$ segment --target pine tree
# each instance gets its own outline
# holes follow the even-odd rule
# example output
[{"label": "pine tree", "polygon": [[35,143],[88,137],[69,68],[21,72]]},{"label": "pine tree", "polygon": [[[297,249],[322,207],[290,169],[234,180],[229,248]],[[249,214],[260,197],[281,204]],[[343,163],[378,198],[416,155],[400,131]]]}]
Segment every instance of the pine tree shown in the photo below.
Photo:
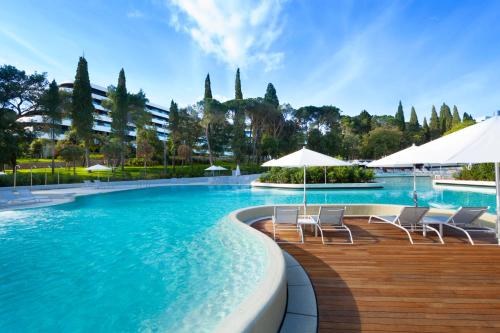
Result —
[{"label": "pine tree", "polygon": [[463,122],[472,121],[474,121],[473,117],[466,112],[465,111],[462,118]]},{"label": "pine tree", "polygon": [[118,83],[115,92],[114,90],[113,102],[110,114],[112,120],[111,125],[111,132],[113,137],[120,143],[121,151],[120,161],[122,170],[124,170],[125,160],[125,147],[128,131],[127,121],[128,123],[128,113],[129,109],[128,104],[128,97],[125,74],[123,68],[122,68],[119,73]]},{"label": "pine tree", "polygon": [[49,134],[48,132],[51,142],[51,153],[52,157],[51,166],[52,175],[54,174],[55,164],[55,145],[56,137],[58,133],[61,129],[62,113],[62,107],[63,102],[59,91],[59,87],[54,79],[50,84],[48,89],[41,98],[42,114],[43,117],[48,126]]},{"label": "pine tree", "polygon": [[461,121],[457,106],[455,104],[453,107],[452,127],[457,125],[461,123]]},{"label": "pine tree", "polygon": [[272,105],[277,108],[279,106],[279,102],[275,88],[272,83],[269,83],[266,89],[266,92],[264,98],[266,101]]},{"label": "pine tree", "polygon": [[420,126],[416,112],[414,107],[412,106],[411,110],[411,114],[408,126],[408,130],[412,133],[415,133],[419,131],[420,130]]},{"label": "pine tree", "polygon": [[205,80],[205,88],[204,99],[210,99],[214,98],[212,96],[211,85],[209,73],[208,73]]},{"label": "pine tree", "polygon": [[451,129],[452,125],[452,115],[449,106],[444,103],[443,103],[440,109],[440,117],[439,115],[441,131],[443,133]]},{"label": "pine tree", "polygon": [[241,89],[240,71],[239,67],[236,72],[235,85],[235,99],[238,100],[242,100],[243,98],[242,90]]},{"label": "pine tree", "polygon": [[89,156],[91,151],[89,150],[92,137],[92,131],[94,120],[94,107],[92,101],[92,94],[88,71],[88,67],[86,59],[80,56],[79,60],[73,88],[72,97],[71,113],[72,123],[72,127],[76,132],[78,139],[83,141],[85,146],[85,157],[86,165],[89,166],[90,160]]},{"label": "pine tree", "polygon": [[396,114],[395,117],[396,124],[399,129],[403,132],[404,132],[406,127],[404,114],[403,107],[401,101],[399,101],[398,109]]},{"label": "pine tree", "polygon": [[431,134],[430,129],[427,122],[427,120],[424,116],[423,126],[422,124],[422,130],[423,134],[424,142],[428,142],[431,138]]},{"label": "pine tree", "polygon": [[430,139],[433,140],[441,136],[442,132],[441,131],[440,121],[439,119],[434,104],[432,107],[430,122],[429,126],[430,130]]}]

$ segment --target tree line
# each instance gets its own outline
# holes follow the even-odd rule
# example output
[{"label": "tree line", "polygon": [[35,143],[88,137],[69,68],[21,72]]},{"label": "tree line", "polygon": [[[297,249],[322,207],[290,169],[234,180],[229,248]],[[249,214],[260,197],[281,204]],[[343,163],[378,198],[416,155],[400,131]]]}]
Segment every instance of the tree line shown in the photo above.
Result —
[{"label": "tree line", "polygon": [[[209,73],[205,78],[204,99],[192,105],[182,108],[172,99],[169,110],[169,120],[165,127],[168,131],[168,139],[165,143],[159,139],[150,114],[146,109],[148,100],[143,90],[133,94],[127,90],[125,73],[123,69],[119,72],[116,86],[108,86],[106,99],[100,104],[110,111],[111,131],[109,135],[100,135],[92,131],[95,122],[100,116],[96,113],[93,101],[87,61],[84,57],[80,57],[77,68],[72,92],[59,88],[57,81],[48,82],[46,72],[29,74],[10,65],[0,66],[0,163],[5,163],[15,167],[17,158],[26,155],[29,145],[33,145],[37,132],[47,133],[50,143],[53,169],[55,156],[59,156],[75,166],[79,163],[89,166],[91,152],[102,154],[111,165],[124,167],[126,162],[135,156],[136,162],[146,163],[171,164],[174,168],[177,163],[193,163],[193,156],[206,156],[212,165],[218,157],[231,158],[237,163],[257,163],[295,151],[304,145],[319,152],[348,159],[376,159],[411,145],[424,143],[474,123],[474,119],[467,112],[460,116],[457,106],[449,107],[445,102],[440,106],[439,115],[434,105],[428,122],[426,117],[420,124],[415,108],[411,106],[409,122],[405,120],[405,114],[401,100],[394,115],[372,115],[364,109],[356,116],[347,116],[337,107],[332,105],[292,107],[289,103],[280,103],[276,89],[273,84],[269,83],[262,97],[244,97],[239,68],[236,72],[234,99],[223,102],[213,98]],[[62,140],[56,140],[62,131],[62,119],[71,119],[71,127]],[[137,129],[135,141],[129,134],[131,124]],[[33,116],[43,117],[43,123],[28,120]]]}]

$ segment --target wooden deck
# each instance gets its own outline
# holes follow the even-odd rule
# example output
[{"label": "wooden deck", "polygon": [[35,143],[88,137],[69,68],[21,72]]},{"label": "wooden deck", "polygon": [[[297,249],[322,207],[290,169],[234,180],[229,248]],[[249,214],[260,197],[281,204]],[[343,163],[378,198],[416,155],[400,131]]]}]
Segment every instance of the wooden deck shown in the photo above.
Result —
[{"label": "wooden deck", "polygon": [[[430,237],[426,239],[415,233],[415,241],[425,241],[428,245],[411,245],[403,231],[387,224],[368,224],[365,218],[346,218],[346,224],[352,229],[355,245],[323,245],[320,238],[307,231],[305,244],[280,244],[282,248],[295,257],[303,266],[311,278],[317,298],[319,315],[319,332],[500,332],[500,246],[471,246],[458,234],[447,235],[445,229],[445,245],[438,245],[436,238]],[[262,221],[254,224],[255,228],[271,236],[272,226],[270,221]],[[288,241],[297,240],[297,232],[287,231],[280,236]],[[341,236],[338,232],[334,240],[345,240]],[[483,238],[483,243],[490,242],[494,239]]]}]

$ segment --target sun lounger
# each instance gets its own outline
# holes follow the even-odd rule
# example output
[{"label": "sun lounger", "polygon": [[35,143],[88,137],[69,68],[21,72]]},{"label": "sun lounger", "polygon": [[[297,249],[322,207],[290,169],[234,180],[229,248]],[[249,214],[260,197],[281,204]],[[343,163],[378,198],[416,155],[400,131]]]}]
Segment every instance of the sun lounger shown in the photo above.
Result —
[{"label": "sun lounger", "polygon": [[393,225],[398,228],[404,231],[408,236],[411,244],[416,244],[413,240],[410,232],[419,231],[425,231],[423,232],[431,231],[435,233],[438,237],[441,244],[445,244],[438,230],[426,224],[421,223],[425,215],[429,211],[429,207],[403,207],[399,215],[395,216],[378,216],[374,215],[370,217],[368,222],[371,223],[373,218],[377,218],[383,221]]},{"label": "sun lounger", "polygon": [[50,201],[50,199],[46,197],[38,196],[33,195],[33,194],[30,190],[25,188],[26,189],[20,189],[16,192],[18,192],[18,197],[27,200],[29,200],[37,202],[46,202]]},{"label": "sun lounger", "polygon": [[340,208],[321,206],[319,210],[319,214],[316,216],[311,216],[314,221],[315,221],[320,232],[323,244],[346,244],[346,242],[325,242],[323,233],[326,231],[340,231],[347,232],[349,236],[349,242],[347,243],[353,244],[353,239],[351,231],[343,222],[345,208]]},{"label": "sun lounger", "polygon": [[[295,243],[303,243],[304,239],[302,229],[298,222],[298,217],[299,209],[295,207],[279,207],[275,206],[274,209],[274,214],[272,218],[273,230],[273,239],[278,243],[286,243],[283,241],[276,241],[276,235],[277,231],[282,230],[296,230],[300,235],[300,241]],[[294,243],[292,242],[285,242],[288,243]]]},{"label": "sun lounger", "polygon": [[451,216],[432,216],[424,217],[424,222],[431,224],[434,222],[442,224],[454,229],[458,230],[464,233],[467,237],[470,243],[474,246],[474,242],[469,232],[489,232],[487,233],[495,232],[493,229],[485,227],[479,227],[472,224],[479,219],[483,214],[487,212],[488,207],[461,207]]}]

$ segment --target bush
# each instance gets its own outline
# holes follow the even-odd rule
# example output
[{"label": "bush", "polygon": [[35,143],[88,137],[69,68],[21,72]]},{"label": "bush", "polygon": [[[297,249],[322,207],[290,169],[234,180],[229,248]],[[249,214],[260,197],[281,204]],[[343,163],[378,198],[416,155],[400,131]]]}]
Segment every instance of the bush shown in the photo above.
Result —
[{"label": "bush", "polygon": [[[365,169],[355,166],[351,167],[327,167],[327,183],[350,183],[371,182],[374,178],[374,172],[370,169]],[[260,177],[258,181],[270,183],[286,183],[299,184],[303,183],[303,168],[275,168],[271,168],[271,169]],[[312,167],[307,169],[306,173],[307,183],[312,184],[324,183],[325,179],[324,171],[324,167]]]},{"label": "bush", "polygon": [[456,174],[453,176],[457,179],[464,180],[495,181],[495,172],[493,163],[486,163],[484,164],[480,164],[472,165],[472,167],[464,167]]}]

